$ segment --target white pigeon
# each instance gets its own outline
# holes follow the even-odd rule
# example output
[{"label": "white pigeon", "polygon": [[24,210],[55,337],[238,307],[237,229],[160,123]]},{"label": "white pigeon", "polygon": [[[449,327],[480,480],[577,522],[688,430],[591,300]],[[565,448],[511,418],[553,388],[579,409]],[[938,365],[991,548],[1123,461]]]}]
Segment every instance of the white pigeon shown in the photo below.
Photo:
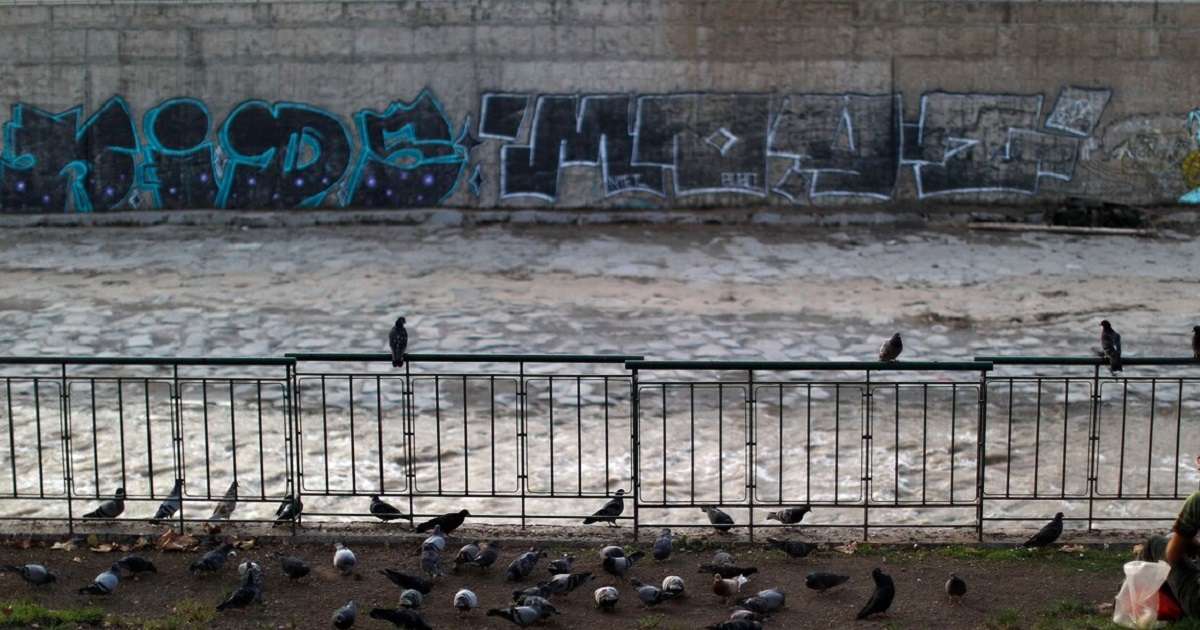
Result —
[{"label": "white pigeon", "polygon": [[336,549],[333,561],[334,566],[344,575],[349,575],[354,572],[356,565],[356,558],[354,553],[340,542],[335,544]]}]

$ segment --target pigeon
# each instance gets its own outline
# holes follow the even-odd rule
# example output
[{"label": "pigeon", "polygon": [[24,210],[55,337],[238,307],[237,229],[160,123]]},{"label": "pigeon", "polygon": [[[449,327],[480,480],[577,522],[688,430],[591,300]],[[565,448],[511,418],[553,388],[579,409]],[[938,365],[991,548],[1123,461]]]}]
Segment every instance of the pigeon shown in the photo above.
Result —
[{"label": "pigeon", "polygon": [[766,611],[759,614],[769,614],[783,607],[786,601],[786,596],[784,591],[774,588],[761,590],[752,597],[766,603]]},{"label": "pigeon", "polygon": [[1192,331],[1193,333],[1191,342],[1191,346],[1194,358],[1200,358],[1200,326],[1193,326]]},{"label": "pigeon", "polygon": [[354,571],[356,566],[356,557],[352,550],[346,547],[340,542],[335,544],[335,553],[333,559],[333,564],[343,576],[351,575]]},{"label": "pigeon", "polygon": [[803,558],[807,556],[818,548],[818,544],[809,543],[800,541],[782,540],[767,537],[763,549],[776,549],[782,551],[792,558]]},{"label": "pigeon", "polygon": [[892,603],[895,596],[895,588],[892,578],[880,568],[875,568],[872,572],[872,576],[875,582],[875,589],[867,603],[859,612],[856,618],[861,620],[872,616],[886,613]]},{"label": "pigeon", "polygon": [[748,619],[731,619],[710,626],[706,626],[706,630],[763,630],[763,626],[760,621]]},{"label": "pigeon", "polygon": [[238,488],[237,480],[231,482],[227,491],[220,502],[216,506],[209,520],[212,521],[229,519],[232,513],[236,508],[237,504]]},{"label": "pigeon", "polygon": [[285,556],[280,558],[281,567],[285,575],[291,580],[297,580],[309,574],[311,567],[300,559],[292,556]]},{"label": "pigeon", "polygon": [[729,565],[733,563],[733,557],[731,553],[725,550],[718,550],[714,555],[712,562],[715,565]]},{"label": "pigeon", "polygon": [[216,610],[221,611],[233,607],[243,608],[253,602],[262,602],[261,591],[261,566],[253,562],[247,562],[239,566],[239,572],[243,567],[247,568],[243,574],[241,585],[230,594],[222,603],[217,605]]},{"label": "pigeon", "polygon": [[900,333],[896,332],[886,341],[881,345],[878,355],[880,361],[887,362],[896,362],[903,349],[903,344],[901,338]]},{"label": "pigeon", "polygon": [[403,519],[412,522],[412,517],[402,513],[399,509],[388,503],[380,499],[379,495],[371,495],[369,509],[370,513],[382,521],[389,521],[399,519]]},{"label": "pigeon", "polygon": [[728,603],[728,599],[740,592],[741,587],[749,581],[745,576],[739,575],[733,578],[726,579],[714,574],[711,590],[717,596],[722,598],[723,602]]},{"label": "pigeon", "polygon": [[625,557],[625,552],[622,547],[615,545],[607,545],[600,550],[601,559],[611,557]]},{"label": "pigeon", "polygon": [[571,573],[575,556],[565,552],[562,557],[549,562],[548,566],[548,570],[551,575],[555,575]]},{"label": "pigeon", "polygon": [[801,522],[805,515],[812,511],[809,505],[787,508],[768,513],[767,520],[774,520],[787,525],[797,524]]},{"label": "pigeon", "polygon": [[1102,356],[1106,358],[1109,365],[1110,371],[1114,374],[1123,370],[1121,359],[1121,339],[1120,334],[1115,331],[1107,320],[1103,320],[1100,324],[1102,328],[1101,339]]},{"label": "pigeon", "polygon": [[444,576],[444,570],[440,555],[436,549],[431,546],[427,546],[423,552],[420,561],[422,570],[432,578],[435,578]]},{"label": "pigeon", "polygon": [[951,573],[945,585],[945,590],[951,603],[956,603],[966,593],[967,587],[965,580],[956,574]]},{"label": "pigeon", "polygon": [[260,578],[262,574],[262,566],[251,560],[246,560],[239,564],[238,569],[238,573],[244,580],[247,574],[254,573],[256,579]]},{"label": "pigeon", "polygon": [[412,610],[419,609],[424,605],[424,596],[419,590],[410,588],[403,591],[398,602],[399,607]]},{"label": "pigeon", "polygon": [[805,584],[807,588],[823,593],[830,589],[834,588],[850,580],[850,576],[846,575],[840,575],[828,572],[813,572],[806,575],[805,580]]},{"label": "pigeon", "polygon": [[440,525],[435,524],[431,535],[426,538],[422,543],[419,549],[422,551],[431,548],[439,553],[445,549],[446,541]]},{"label": "pigeon", "polygon": [[286,524],[297,520],[302,512],[303,508],[303,502],[292,494],[286,494],[277,509],[274,522],[275,526]]},{"label": "pigeon", "polygon": [[115,492],[114,498],[103,502],[94,510],[83,515],[83,518],[101,518],[114,519],[124,512],[126,493],[124,487],[118,487]]},{"label": "pigeon", "polygon": [[635,578],[629,580],[630,585],[634,587],[637,591],[638,597],[645,608],[655,606],[668,599],[672,599],[676,596],[655,586],[646,584]]},{"label": "pigeon", "polygon": [[1063,529],[1063,520],[1064,516],[1062,512],[1058,512],[1050,522],[1045,525],[1022,545],[1027,548],[1038,547],[1045,547],[1055,542],[1061,536]]},{"label": "pigeon", "polygon": [[618,489],[613,497],[591,516],[583,520],[583,524],[591,524],[601,522],[606,522],[614,527],[618,526],[616,522],[616,517],[620,516],[624,508],[623,496],[625,493],[625,489]]},{"label": "pigeon", "polygon": [[384,575],[391,581],[398,586],[405,589],[411,588],[419,591],[423,594],[428,594],[432,589],[432,583],[422,578],[386,568],[378,571]]},{"label": "pigeon", "polygon": [[373,608],[369,613],[370,618],[391,622],[395,627],[413,630],[432,630],[432,628],[419,612],[411,610],[405,610],[378,608]]},{"label": "pigeon", "polygon": [[357,601],[352,599],[350,602],[335,611],[332,617],[332,622],[334,627],[340,630],[345,630],[351,628],[355,622],[358,609]]},{"label": "pigeon", "polygon": [[152,523],[157,523],[170,518],[181,508],[183,480],[177,478],[172,490],[160,505],[154,516],[151,520]]},{"label": "pigeon", "polygon": [[633,553],[626,557],[610,557],[603,560],[602,567],[605,572],[617,578],[623,579],[626,572],[630,570],[637,560],[639,560],[645,556],[644,552],[639,551]]},{"label": "pigeon", "polygon": [[480,541],[475,541],[462,546],[453,561],[452,572],[458,573],[463,565],[472,563],[480,554]]},{"label": "pigeon", "polygon": [[715,506],[705,506],[700,509],[707,514],[709,520],[713,525],[715,530],[721,533],[728,533],[733,528],[734,522],[733,518]]},{"label": "pigeon", "polygon": [[486,546],[481,548],[478,555],[469,563],[481,569],[487,568],[494,564],[498,557],[498,553],[499,545],[498,541],[490,541]]},{"label": "pigeon", "polygon": [[543,599],[551,595],[550,589],[545,582],[540,582],[536,585],[520,589],[516,589],[512,591],[512,601],[518,605],[525,605],[524,602],[532,597],[541,598]]},{"label": "pigeon", "polygon": [[119,564],[114,562],[107,571],[100,574],[88,585],[78,590],[79,594],[98,595],[105,595],[110,594],[118,588],[120,580],[119,571],[120,569]]},{"label": "pigeon", "polygon": [[685,587],[685,583],[682,577],[672,575],[664,578],[662,584],[662,590],[675,596],[680,596],[683,592]]},{"label": "pigeon", "polygon": [[619,599],[619,590],[612,586],[604,586],[594,590],[594,598],[599,609],[606,611],[610,611],[614,609]]},{"label": "pigeon", "polygon": [[510,564],[506,572],[506,581],[515,581],[525,577],[531,572],[540,558],[546,557],[546,551],[538,549],[532,549],[517,557]]},{"label": "pigeon", "polygon": [[735,607],[736,609],[745,610],[761,616],[769,615],[771,610],[771,605],[768,600],[756,594],[748,597],[743,598],[737,601]]},{"label": "pigeon", "polygon": [[539,621],[542,617],[542,610],[538,608],[530,606],[509,606],[511,607],[500,609],[489,609],[486,614],[488,617],[500,617],[506,619],[516,625],[523,628],[527,627]]},{"label": "pigeon", "polygon": [[710,573],[726,579],[735,577],[739,575],[749,576],[758,573],[758,568],[751,566],[745,567],[729,564],[700,564],[698,573]]},{"label": "pigeon", "polygon": [[576,574],[570,573],[557,574],[547,581],[546,585],[550,590],[552,595],[565,595],[569,594],[587,582],[591,581],[596,577],[590,572]]},{"label": "pigeon", "polygon": [[433,530],[435,526],[440,526],[442,535],[448,535],[458,528],[470,514],[468,510],[464,509],[457,512],[448,513],[431,519],[416,526],[415,531],[419,533],[423,533],[427,531]]},{"label": "pigeon", "polygon": [[39,586],[47,584],[56,581],[56,575],[48,570],[45,566],[38,564],[26,564],[19,566],[6,566],[5,569],[18,574],[22,579],[31,584]]},{"label": "pigeon", "polygon": [[467,614],[471,612],[474,608],[478,606],[478,597],[474,592],[465,588],[463,588],[456,592],[453,598],[453,607],[457,610],[459,615]]},{"label": "pigeon", "polygon": [[140,556],[131,554],[117,561],[117,563],[123,569],[134,575],[145,573],[157,573],[157,567],[150,561]]},{"label": "pigeon", "polygon": [[397,368],[402,367],[406,358],[406,354],[408,341],[408,333],[405,328],[406,321],[405,317],[399,317],[392,328],[389,332],[388,338],[391,362],[393,367]]},{"label": "pigeon", "polygon": [[220,547],[212,550],[203,555],[200,559],[190,565],[189,570],[193,573],[209,572],[218,570],[223,567],[226,562],[228,556],[235,546],[230,543],[225,543]]},{"label": "pigeon", "polygon": [[673,545],[672,546],[671,529],[663,528],[660,532],[660,534],[653,547],[653,558],[657,561],[663,561],[669,558],[671,554]]}]

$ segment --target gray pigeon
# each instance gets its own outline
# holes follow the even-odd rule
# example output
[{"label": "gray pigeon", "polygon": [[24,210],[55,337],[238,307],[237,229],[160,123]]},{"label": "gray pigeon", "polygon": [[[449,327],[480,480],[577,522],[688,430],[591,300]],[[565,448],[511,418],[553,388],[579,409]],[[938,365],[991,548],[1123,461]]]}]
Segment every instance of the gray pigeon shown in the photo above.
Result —
[{"label": "gray pigeon", "polygon": [[617,578],[624,578],[625,573],[628,572],[637,561],[644,557],[644,552],[638,551],[624,557],[608,557],[603,560],[602,567],[605,572]]},{"label": "gray pigeon", "polygon": [[246,562],[239,566],[239,572],[243,574],[240,586],[236,589],[221,603],[217,605],[216,610],[221,611],[231,608],[242,608],[254,602],[262,603],[262,587],[261,580],[262,570],[261,566],[254,562]]},{"label": "gray pigeon", "polygon": [[426,546],[421,556],[420,563],[423,571],[427,573],[431,578],[435,578],[444,576],[444,571],[439,552],[432,546]]},{"label": "gray pigeon", "polygon": [[408,333],[405,328],[406,321],[405,317],[399,317],[392,328],[389,332],[388,340],[392,366],[397,368],[402,367],[405,361],[408,342]]},{"label": "gray pigeon", "polygon": [[1194,358],[1200,358],[1200,325],[1196,326],[1193,326],[1192,331],[1193,333],[1191,342],[1191,346]]},{"label": "gray pigeon", "polygon": [[57,577],[44,566],[39,564],[27,564],[19,566],[9,566],[5,567],[6,570],[17,573],[22,579],[31,584],[40,586],[56,581]]},{"label": "gray pigeon", "polygon": [[209,520],[212,521],[229,519],[231,515],[237,506],[238,488],[238,484],[235,479],[230,485],[222,500],[217,504]]},{"label": "gray pigeon", "polygon": [[707,514],[709,520],[713,525],[715,530],[721,533],[728,533],[734,527],[734,521],[732,517],[715,506],[702,506],[700,509]]},{"label": "gray pigeon", "polygon": [[206,553],[198,560],[189,566],[189,570],[193,573],[210,572],[218,570],[223,567],[230,553],[233,549],[234,545],[230,543],[226,543],[221,546]]},{"label": "gray pigeon", "polygon": [[892,578],[880,568],[875,568],[872,572],[872,576],[875,582],[875,588],[869,600],[857,615],[857,619],[865,619],[869,617],[885,613],[893,602],[895,595],[895,588]]},{"label": "gray pigeon", "polygon": [[945,585],[945,590],[951,603],[956,603],[967,591],[966,581],[956,574],[951,573]]},{"label": "gray pigeon", "polygon": [[576,574],[572,573],[557,574],[547,581],[547,586],[550,590],[552,595],[567,595],[586,583],[593,580],[595,576],[590,572]]},{"label": "gray pigeon", "polygon": [[1055,542],[1061,535],[1063,531],[1063,522],[1064,514],[1059,511],[1052,520],[1044,526],[1035,534],[1022,545],[1027,548],[1038,547],[1045,547]]},{"label": "gray pigeon", "polygon": [[151,561],[135,554],[129,554],[116,562],[123,569],[134,575],[145,573],[157,573],[157,568]]},{"label": "gray pigeon", "polygon": [[490,616],[500,617],[507,620],[520,627],[524,628],[534,624],[542,618],[542,609],[530,606],[511,606],[503,609],[489,609],[485,615]]},{"label": "gray pigeon", "polygon": [[619,590],[612,586],[605,586],[599,588],[594,591],[594,598],[599,609],[609,611],[613,610],[619,600]]},{"label": "gray pigeon", "polygon": [[786,599],[785,593],[777,588],[763,589],[757,593],[753,597],[758,599],[766,604],[766,611],[760,614],[768,614],[781,608],[785,605]]},{"label": "gray pigeon", "polygon": [[351,550],[340,543],[335,543],[335,552],[333,560],[333,564],[339,571],[343,575],[350,575],[354,572],[356,565],[356,556]]},{"label": "gray pigeon", "polygon": [[120,581],[119,564],[114,562],[107,571],[98,575],[89,585],[79,589],[79,594],[100,595],[105,595],[110,594],[118,588]]},{"label": "gray pigeon", "polygon": [[776,549],[782,551],[792,558],[802,558],[807,556],[818,548],[817,544],[799,541],[783,540],[768,537],[764,545],[764,549]]},{"label": "gray pigeon", "polygon": [[664,528],[660,530],[660,534],[653,547],[653,558],[657,561],[662,561],[668,559],[671,555],[673,546],[672,544],[671,529]]},{"label": "gray pigeon", "polygon": [[601,559],[611,557],[625,557],[625,552],[622,547],[615,545],[607,545],[600,550]]},{"label": "gray pigeon", "polygon": [[622,513],[624,508],[623,497],[625,493],[625,489],[618,489],[614,497],[607,502],[602,508],[595,512],[592,516],[585,519],[582,524],[591,524],[601,522],[606,522],[614,527],[618,526],[615,519]]},{"label": "gray pigeon", "polygon": [[431,582],[417,576],[386,568],[378,571],[385,576],[396,585],[404,589],[413,589],[417,590],[423,594],[427,594],[431,592],[433,586]]},{"label": "gray pigeon", "polygon": [[478,606],[478,597],[474,592],[466,588],[462,588],[456,592],[453,598],[453,605],[459,615],[467,614],[471,612],[474,608]]},{"label": "gray pigeon", "polygon": [[547,556],[546,551],[539,549],[532,549],[517,557],[509,566],[506,572],[506,581],[516,581],[527,576],[533,569],[539,559]]},{"label": "gray pigeon", "polygon": [[629,580],[630,585],[636,589],[639,599],[646,608],[658,605],[664,601],[674,598],[676,596],[655,586],[646,584],[635,578]]},{"label": "gray pigeon", "polygon": [[462,546],[456,555],[453,561],[452,572],[458,573],[464,565],[472,563],[479,555],[481,551],[480,546],[481,541],[475,541]]},{"label": "gray pigeon", "polygon": [[340,630],[345,630],[351,628],[355,622],[358,609],[357,601],[352,599],[350,602],[335,611],[332,617],[332,622],[334,627]]},{"label": "gray pigeon", "polygon": [[732,565],[734,560],[731,553],[725,550],[718,550],[714,555],[712,562],[715,565]]},{"label": "gray pigeon", "polygon": [[830,589],[834,588],[850,580],[850,576],[846,575],[841,575],[829,572],[811,572],[805,576],[805,584],[807,588],[823,593]]},{"label": "gray pigeon", "polygon": [[736,619],[731,619],[709,626],[705,626],[706,630],[763,630],[764,627],[760,621],[749,619],[738,618]]},{"label": "gray pigeon", "polygon": [[880,361],[889,362],[893,362],[897,360],[903,349],[903,344],[901,338],[900,333],[896,332],[886,341],[881,345],[878,355]]},{"label": "gray pigeon", "polygon": [[787,525],[796,524],[800,523],[806,514],[812,511],[809,505],[787,508],[768,513],[767,520],[774,520]]},{"label": "gray pigeon", "polygon": [[1102,329],[1101,340],[1102,356],[1107,359],[1110,370],[1114,374],[1123,370],[1122,361],[1121,336],[1112,327],[1109,321],[1103,320],[1100,324]]},{"label": "gray pigeon", "polygon": [[371,495],[369,510],[371,514],[383,521],[389,521],[399,519],[403,519],[412,522],[412,517],[403,513],[397,508],[390,504],[380,499],[379,495]]},{"label": "gray pigeon", "polygon": [[499,541],[490,541],[486,546],[482,546],[478,554],[470,563],[479,568],[484,569],[493,565],[498,558]]},{"label": "gray pigeon", "polygon": [[404,628],[410,630],[432,630],[432,628],[419,612],[412,610],[373,608],[369,613],[370,618],[391,622],[396,628]]},{"label": "gray pigeon", "polygon": [[670,575],[664,578],[662,584],[662,590],[676,596],[681,596],[685,588],[685,582],[681,576]]},{"label": "gray pigeon", "polygon": [[445,549],[446,541],[440,525],[435,525],[431,534],[424,540],[419,548],[422,551],[431,548],[440,553]]},{"label": "gray pigeon", "polygon": [[286,576],[291,580],[296,580],[308,575],[311,570],[310,566],[298,558],[290,556],[282,556],[280,560],[281,567]]},{"label": "gray pigeon", "polygon": [[555,575],[571,573],[575,556],[565,552],[562,557],[549,562],[548,566],[548,570],[551,575]]},{"label": "gray pigeon", "polygon": [[408,588],[401,593],[398,604],[401,608],[410,609],[420,609],[424,603],[424,595],[418,590],[414,588]]},{"label": "gray pigeon", "polygon": [[110,519],[117,518],[124,510],[126,493],[124,487],[118,487],[115,492],[114,498],[103,502],[98,508],[83,515],[83,518],[105,518]]},{"label": "gray pigeon", "polygon": [[181,508],[183,479],[176,479],[175,483],[171,491],[159,507],[151,522],[156,523],[170,518]]},{"label": "gray pigeon", "polygon": [[298,519],[303,510],[303,502],[298,498],[291,494],[287,494],[282,500],[276,511],[273,525],[277,526],[289,523]]}]

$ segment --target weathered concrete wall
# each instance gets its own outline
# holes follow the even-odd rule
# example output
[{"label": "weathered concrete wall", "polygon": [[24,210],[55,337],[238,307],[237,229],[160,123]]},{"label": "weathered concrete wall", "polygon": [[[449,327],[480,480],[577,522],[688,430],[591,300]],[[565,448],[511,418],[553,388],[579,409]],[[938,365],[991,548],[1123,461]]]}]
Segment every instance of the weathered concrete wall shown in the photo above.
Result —
[{"label": "weathered concrete wall", "polygon": [[1047,204],[1073,196],[1134,204],[1171,204],[1200,198],[1200,153],[1197,146],[1200,4],[1176,2],[673,0],[403,0],[394,2],[295,2],[0,6],[0,102],[9,111],[0,166],[0,212],[99,211],[114,209],[343,207],[584,208],[800,207],[1002,203]]}]

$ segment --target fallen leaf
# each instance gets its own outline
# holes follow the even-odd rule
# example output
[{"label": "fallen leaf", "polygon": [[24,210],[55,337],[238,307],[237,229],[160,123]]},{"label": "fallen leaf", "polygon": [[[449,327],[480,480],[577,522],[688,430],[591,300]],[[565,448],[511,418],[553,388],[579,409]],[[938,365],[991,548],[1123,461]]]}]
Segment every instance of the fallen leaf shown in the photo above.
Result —
[{"label": "fallen leaf", "polygon": [[207,522],[203,526],[204,530],[211,535],[217,534],[221,532],[221,528],[218,524]]},{"label": "fallen leaf", "polygon": [[1081,545],[1065,545],[1059,548],[1060,552],[1070,553],[1081,552],[1085,551],[1086,548]]},{"label": "fallen leaf", "polygon": [[856,553],[857,549],[858,543],[857,541],[851,541],[846,544],[841,546],[835,547],[835,549],[843,553],[850,555]]},{"label": "fallen leaf", "polygon": [[98,537],[94,534],[87,536],[86,542],[89,547],[95,547],[99,545],[99,541]]},{"label": "fallen leaf", "polygon": [[13,540],[8,542],[9,546],[15,549],[27,549],[31,546],[31,541],[27,539],[23,540]]},{"label": "fallen leaf", "polygon": [[193,536],[176,533],[174,530],[169,530],[156,541],[155,546],[159,551],[194,551],[199,545],[199,539]]},{"label": "fallen leaf", "polygon": [[76,544],[72,541],[68,540],[69,541],[62,541],[54,543],[51,547],[52,550],[62,550],[69,551],[74,550]]}]

